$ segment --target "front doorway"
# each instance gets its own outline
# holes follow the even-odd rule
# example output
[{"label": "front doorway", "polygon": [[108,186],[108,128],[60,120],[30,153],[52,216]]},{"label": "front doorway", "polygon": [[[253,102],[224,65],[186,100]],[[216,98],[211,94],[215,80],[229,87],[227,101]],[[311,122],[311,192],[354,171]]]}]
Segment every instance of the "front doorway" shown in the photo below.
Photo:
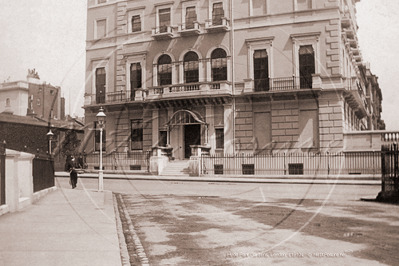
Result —
[{"label": "front doorway", "polygon": [[190,158],[191,154],[191,149],[190,145],[200,145],[201,143],[201,124],[190,124],[188,125],[184,125],[184,146],[185,150],[184,154],[184,158]]}]

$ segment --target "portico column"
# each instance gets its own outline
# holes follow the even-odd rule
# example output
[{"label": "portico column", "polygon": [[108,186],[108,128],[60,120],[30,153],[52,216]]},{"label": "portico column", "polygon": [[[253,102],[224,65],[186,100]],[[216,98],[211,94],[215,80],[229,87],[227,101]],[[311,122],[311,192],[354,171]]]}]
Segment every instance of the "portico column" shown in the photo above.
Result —
[{"label": "portico column", "polygon": [[205,106],[206,110],[205,118],[207,125],[208,133],[205,140],[210,148],[211,146],[211,151],[215,151],[216,145],[215,140],[215,136],[214,117],[214,106],[212,105],[207,105]]},{"label": "portico column", "polygon": [[[170,133],[171,135],[171,127],[168,123],[167,128],[167,146],[171,146]],[[171,118],[173,114],[174,109],[170,107],[168,108],[167,109],[167,114],[168,114],[167,118],[168,122]]]}]

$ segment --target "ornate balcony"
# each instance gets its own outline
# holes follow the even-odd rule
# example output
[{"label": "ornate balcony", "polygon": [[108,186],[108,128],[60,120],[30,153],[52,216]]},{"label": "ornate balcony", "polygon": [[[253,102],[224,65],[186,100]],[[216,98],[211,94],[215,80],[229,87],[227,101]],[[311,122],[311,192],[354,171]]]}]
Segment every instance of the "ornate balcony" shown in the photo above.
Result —
[{"label": "ornate balcony", "polygon": [[268,78],[259,80],[245,79],[244,82],[244,93],[268,92],[289,91],[296,91],[302,89],[306,89],[319,88],[321,84],[316,84],[317,80],[315,77],[286,77],[282,78]]},{"label": "ornate balcony", "polygon": [[134,91],[121,91],[111,92],[103,94],[98,95],[94,94],[85,94],[85,101],[84,105],[86,106],[90,105],[103,104],[117,103],[134,102],[140,102],[144,100],[145,96],[145,92],[142,90],[136,90]]},{"label": "ornate balcony", "polygon": [[208,33],[212,33],[225,32],[229,30],[229,21],[227,18],[223,17],[221,19],[211,20],[206,20],[205,23],[205,28]]},{"label": "ornate balcony", "polygon": [[344,29],[349,28],[351,26],[351,22],[350,18],[349,18],[345,16],[341,18],[341,27]]},{"label": "ornate balcony", "polygon": [[194,22],[192,23],[184,23],[179,25],[178,27],[178,31],[181,36],[189,36],[198,35],[200,32],[199,24],[198,22]]},{"label": "ornate balcony", "polygon": [[345,98],[352,108],[362,113],[363,116],[366,116],[369,112],[370,111],[367,104],[365,93],[365,86],[363,82],[357,78],[353,78],[349,78],[345,80],[344,81],[346,93],[344,94]]},{"label": "ornate balcony", "polygon": [[152,37],[157,40],[170,39],[173,37],[173,30],[172,26],[168,26],[170,25],[166,26],[159,26],[152,29]]},{"label": "ornate balcony", "polygon": [[345,33],[348,39],[354,39],[354,31],[351,29],[344,29],[344,33]]},{"label": "ornate balcony", "polygon": [[152,100],[170,98],[186,98],[202,96],[219,95],[231,95],[232,91],[231,84],[226,81],[221,81],[219,82],[197,83],[180,84],[172,85],[160,86],[149,88],[148,93],[147,99]]}]

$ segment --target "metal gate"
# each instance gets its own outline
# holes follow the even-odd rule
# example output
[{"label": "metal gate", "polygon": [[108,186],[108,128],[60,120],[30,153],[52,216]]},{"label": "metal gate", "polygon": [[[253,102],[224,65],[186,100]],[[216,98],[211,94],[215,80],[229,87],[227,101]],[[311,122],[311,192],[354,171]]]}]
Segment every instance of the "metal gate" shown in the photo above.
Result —
[{"label": "metal gate", "polygon": [[55,185],[54,173],[54,159],[52,158],[41,157],[37,157],[33,159],[33,188],[34,192],[35,192],[52,187]]},{"label": "metal gate", "polygon": [[382,182],[382,192],[387,193],[399,193],[399,177],[398,160],[399,154],[398,145],[397,143],[389,145],[383,145],[381,148],[381,160]]}]

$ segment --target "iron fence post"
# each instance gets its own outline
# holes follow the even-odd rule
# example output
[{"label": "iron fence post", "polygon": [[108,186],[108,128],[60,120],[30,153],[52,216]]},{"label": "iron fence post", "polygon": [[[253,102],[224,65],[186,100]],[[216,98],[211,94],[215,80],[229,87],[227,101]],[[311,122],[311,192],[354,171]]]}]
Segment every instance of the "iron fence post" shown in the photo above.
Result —
[{"label": "iron fence post", "polygon": [[288,174],[287,173],[286,160],[286,152],[284,152],[283,160],[284,168],[284,175]]},{"label": "iron fence post", "polygon": [[2,205],[6,204],[6,197],[5,178],[5,164],[6,146],[6,142],[5,139],[0,147],[0,205]]},{"label": "iron fence post", "polygon": [[330,160],[329,151],[326,152],[327,162],[327,175],[331,174],[330,173]]},{"label": "iron fence post", "polygon": [[385,146],[382,146],[381,149],[381,188],[384,193],[385,191],[385,175],[386,171],[385,158]]},{"label": "iron fence post", "polygon": [[398,146],[395,142],[393,146],[394,148],[393,152],[394,160],[394,190],[396,194],[399,190],[398,173]]}]

